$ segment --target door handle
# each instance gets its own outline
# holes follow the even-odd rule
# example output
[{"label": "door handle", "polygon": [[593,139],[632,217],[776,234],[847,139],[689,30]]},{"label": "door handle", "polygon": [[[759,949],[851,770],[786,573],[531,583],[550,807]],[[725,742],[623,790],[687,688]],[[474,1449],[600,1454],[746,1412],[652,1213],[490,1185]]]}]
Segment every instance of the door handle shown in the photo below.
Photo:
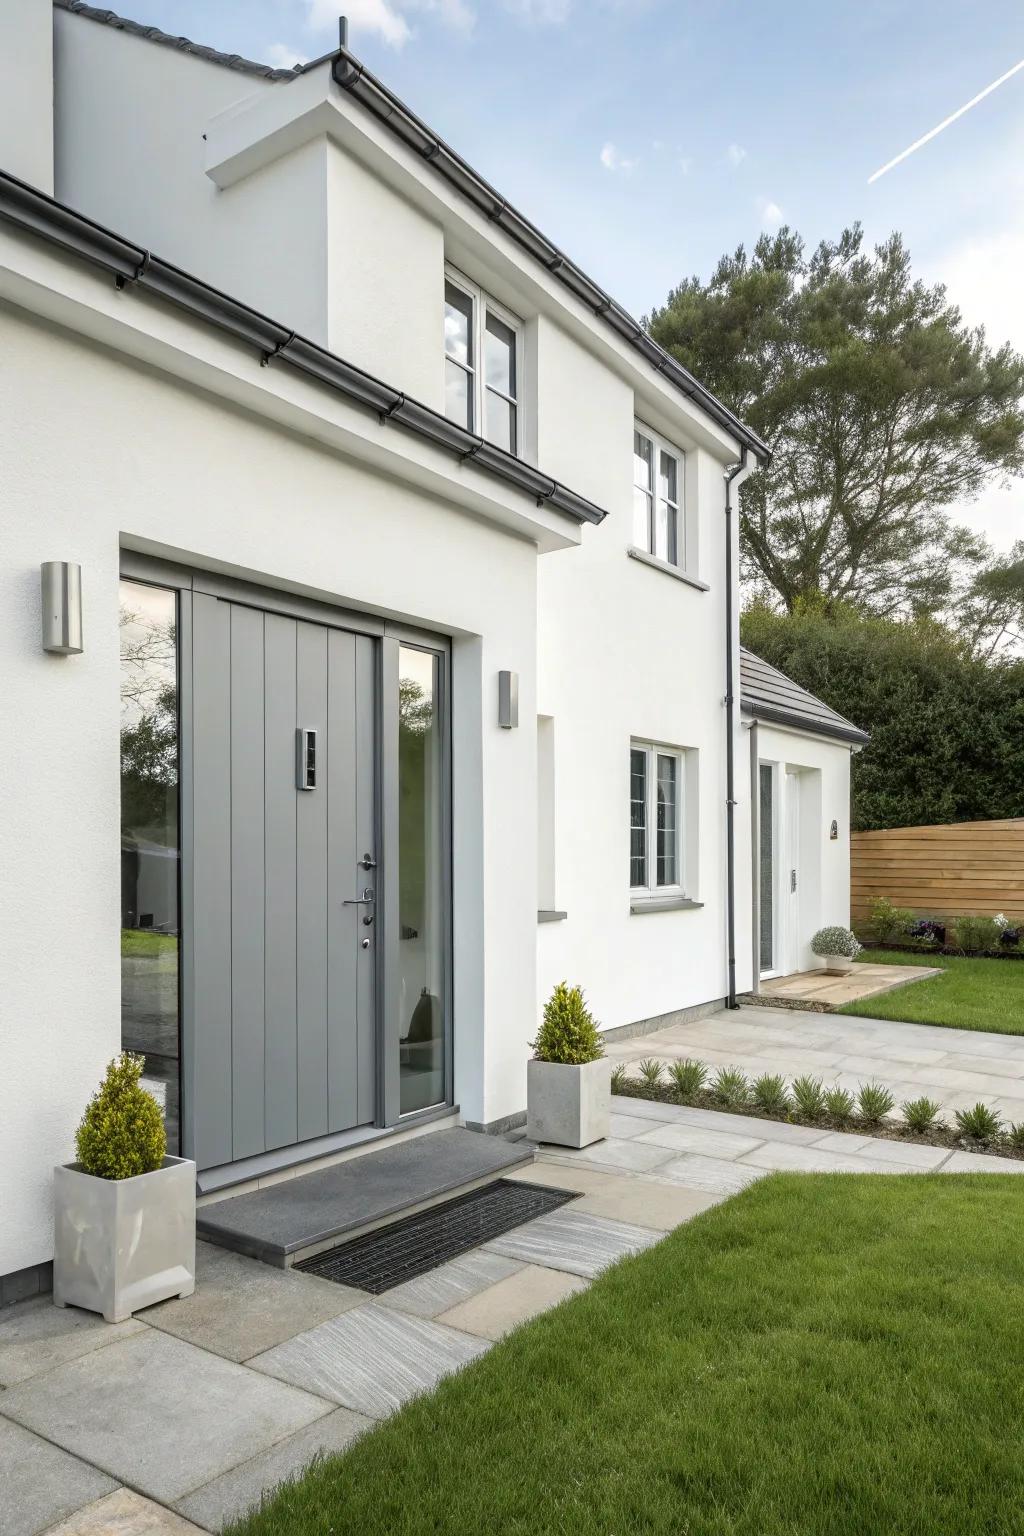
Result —
[{"label": "door handle", "polygon": [[373,905],[375,898],[373,889],[365,886],[362,897],[343,900],[343,905]]},{"label": "door handle", "polygon": [[795,893],[797,889],[797,872],[795,869],[791,869],[790,876],[790,887],[791,893]]}]

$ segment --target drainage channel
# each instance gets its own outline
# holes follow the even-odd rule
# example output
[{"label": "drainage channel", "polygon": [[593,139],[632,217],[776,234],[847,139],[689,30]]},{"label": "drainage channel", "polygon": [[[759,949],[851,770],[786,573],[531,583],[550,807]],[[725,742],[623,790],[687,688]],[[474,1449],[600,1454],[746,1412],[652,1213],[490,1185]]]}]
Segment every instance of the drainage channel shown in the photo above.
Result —
[{"label": "drainage channel", "polygon": [[412,1280],[520,1225],[556,1209],[577,1197],[579,1192],[500,1180],[296,1263],[294,1269],[374,1294],[381,1294],[405,1282]]}]

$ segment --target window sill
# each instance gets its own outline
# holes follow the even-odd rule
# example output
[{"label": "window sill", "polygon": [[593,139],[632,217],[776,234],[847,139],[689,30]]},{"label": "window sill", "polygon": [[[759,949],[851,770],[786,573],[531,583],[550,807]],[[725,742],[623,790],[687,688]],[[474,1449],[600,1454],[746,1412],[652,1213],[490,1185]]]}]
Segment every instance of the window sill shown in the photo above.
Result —
[{"label": "window sill", "polygon": [[709,585],[695,577],[688,574],[677,567],[635,546],[629,546],[626,551],[629,558],[636,560],[668,575],[699,591],[710,591]]},{"label": "window sill", "polygon": [[559,922],[567,919],[567,912],[565,911],[550,909],[539,909],[537,913],[537,918],[538,924]]},{"label": "window sill", "polygon": [[630,905],[630,911],[632,915],[637,915],[658,912],[701,909],[705,903],[683,896],[666,897],[632,898]]}]

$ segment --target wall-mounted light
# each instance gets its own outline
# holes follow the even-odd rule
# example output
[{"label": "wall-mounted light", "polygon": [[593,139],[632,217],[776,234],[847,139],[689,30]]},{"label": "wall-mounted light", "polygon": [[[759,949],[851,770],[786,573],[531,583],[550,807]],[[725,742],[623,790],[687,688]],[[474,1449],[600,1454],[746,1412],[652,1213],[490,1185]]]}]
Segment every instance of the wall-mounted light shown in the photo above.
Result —
[{"label": "wall-mounted light", "polygon": [[512,729],[518,727],[519,719],[519,682],[518,673],[511,671],[500,671],[498,675],[499,686],[498,719],[499,726],[504,729]]},{"label": "wall-mounted light", "polygon": [[837,820],[833,819],[830,828],[830,840],[838,840],[838,824]]},{"label": "wall-mounted light", "polygon": [[41,564],[42,636],[42,648],[49,653],[64,655],[77,654],[83,651],[82,635],[81,568],[76,562],[48,561]]}]

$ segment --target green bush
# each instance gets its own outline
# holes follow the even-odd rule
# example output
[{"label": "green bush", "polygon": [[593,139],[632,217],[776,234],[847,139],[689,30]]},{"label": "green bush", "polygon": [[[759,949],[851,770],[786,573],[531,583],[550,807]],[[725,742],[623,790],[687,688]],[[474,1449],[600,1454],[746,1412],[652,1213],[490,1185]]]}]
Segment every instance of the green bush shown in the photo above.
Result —
[{"label": "green bush", "polygon": [[824,1107],[826,1115],[832,1119],[841,1123],[849,1121],[853,1116],[855,1105],[854,1097],[852,1093],[836,1084],[824,1091]]},{"label": "green bush", "polygon": [[604,1049],[596,1023],[586,1005],[582,991],[578,986],[570,988],[564,980],[556,985],[544,1009],[543,1020],[536,1039],[532,1044],[537,1059],[554,1063],[580,1065],[595,1061],[604,1055]]},{"label": "green bush", "polygon": [[750,1086],[745,1074],[738,1067],[725,1067],[718,1071],[710,1087],[715,1098],[726,1107],[742,1106],[748,1103],[750,1096]]},{"label": "green bush", "polygon": [[802,1117],[813,1120],[821,1117],[824,1113],[825,1101],[822,1081],[805,1074],[794,1079],[792,1086],[792,1096],[797,1113]]},{"label": "green bush", "polygon": [[122,1180],[150,1172],[160,1167],[166,1155],[166,1137],[161,1110],[154,1097],[140,1086],[145,1057],[124,1052],[109,1063],[104,1080],[88,1106],[76,1133],[76,1153],[78,1162],[85,1173],[108,1180]]},{"label": "green bush", "polygon": [[910,909],[897,907],[887,898],[881,897],[873,900],[870,909],[870,915],[867,927],[870,937],[881,945],[901,939],[913,920],[914,914]]},{"label": "green bush", "polygon": [[812,938],[810,946],[813,953],[820,958],[837,957],[855,959],[862,947],[850,929],[836,925],[825,927],[817,931]]},{"label": "green bush", "polygon": [[999,1135],[1002,1124],[1001,1119],[986,1105],[980,1101],[970,1109],[955,1112],[956,1125],[961,1135],[969,1139],[981,1142],[989,1142]]},{"label": "green bush", "polygon": [[862,1118],[869,1124],[877,1123],[893,1109],[895,1103],[894,1096],[885,1086],[875,1082],[870,1082],[861,1086],[857,1098],[858,1109]]},{"label": "green bush", "polygon": [[925,1133],[933,1129],[940,1107],[937,1101],[932,1101],[926,1095],[912,1101],[905,1101],[901,1107],[904,1118],[908,1126],[916,1132]]},{"label": "green bush", "polygon": [[644,1085],[651,1088],[657,1087],[662,1080],[664,1068],[662,1062],[655,1058],[645,1058],[638,1063],[637,1068],[640,1078]]},{"label": "green bush", "polygon": [[768,1114],[786,1114],[791,1107],[784,1077],[778,1074],[762,1074],[753,1081],[751,1093],[753,1103]]},{"label": "green bush", "polygon": [[669,1075],[678,1096],[684,1102],[697,1098],[705,1086],[707,1075],[707,1067],[698,1060],[688,1058],[683,1060],[674,1060],[669,1067]]},{"label": "green bush", "polygon": [[953,921],[957,946],[969,955],[998,950],[1000,946],[1001,930],[998,924],[992,918],[980,916],[962,916]]}]

